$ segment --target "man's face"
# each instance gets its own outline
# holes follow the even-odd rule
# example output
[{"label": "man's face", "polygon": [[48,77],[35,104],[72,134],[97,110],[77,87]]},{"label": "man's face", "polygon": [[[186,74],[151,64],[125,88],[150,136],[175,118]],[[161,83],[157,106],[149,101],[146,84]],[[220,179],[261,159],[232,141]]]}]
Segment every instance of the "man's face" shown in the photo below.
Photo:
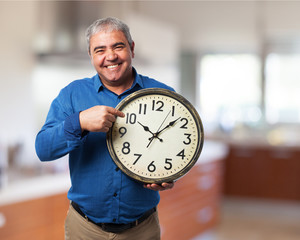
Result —
[{"label": "man's face", "polygon": [[131,47],[122,31],[118,31],[106,32],[102,31],[94,35],[90,39],[90,55],[92,63],[99,75],[102,81],[105,86],[119,86],[128,84],[132,79],[132,59],[134,56],[134,42]]}]

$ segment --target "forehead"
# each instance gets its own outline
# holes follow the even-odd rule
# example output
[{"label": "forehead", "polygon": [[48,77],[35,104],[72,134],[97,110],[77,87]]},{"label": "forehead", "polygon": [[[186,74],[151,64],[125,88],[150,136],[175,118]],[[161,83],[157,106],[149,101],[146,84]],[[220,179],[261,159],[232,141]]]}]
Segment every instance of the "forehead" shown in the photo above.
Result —
[{"label": "forehead", "polygon": [[91,46],[96,45],[103,45],[105,46],[112,45],[117,42],[124,42],[126,45],[127,41],[127,40],[123,32],[122,31],[114,30],[112,31],[101,31],[93,35],[92,36],[90,39],[90,44]]}]

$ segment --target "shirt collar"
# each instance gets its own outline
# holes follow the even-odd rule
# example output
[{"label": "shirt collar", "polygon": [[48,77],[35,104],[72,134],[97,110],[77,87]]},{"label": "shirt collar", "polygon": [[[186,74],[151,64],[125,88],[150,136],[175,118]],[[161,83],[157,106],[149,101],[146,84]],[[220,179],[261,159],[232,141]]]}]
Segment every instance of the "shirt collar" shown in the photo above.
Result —
[{"label": "shirt collar", "polygon": [[135,75],[134,81],[131,88],[129,89],[132,89],[136,86],[141,87],[139,88],[144,88],[144,85],[141,77],[137,72],[135,68],[133,66],[133,71],[134,77]]},{"label": "shirt collar", "polygon": [[[134,76],[134,81],[130,89],[129,90],[133,89],[134,88],[138,85],[140,88],[144,88],[144,85],[141,77],[137,72],[135,68],[133,66],[132,70],[133,68],[133,73],[135,77]],[[94,86],[96,91],[99,92],[102,90],[103,90],[104,86],[100,79],[100,78],[98,74],[97,74],[93,77],[94,81]]]},{"label": "shirt collar", "polygon": [[96,74],[93,78],[94,83],[94,87],[97,92],[100,92],[103,88],[104,87],[102,83],[98,74]]}]

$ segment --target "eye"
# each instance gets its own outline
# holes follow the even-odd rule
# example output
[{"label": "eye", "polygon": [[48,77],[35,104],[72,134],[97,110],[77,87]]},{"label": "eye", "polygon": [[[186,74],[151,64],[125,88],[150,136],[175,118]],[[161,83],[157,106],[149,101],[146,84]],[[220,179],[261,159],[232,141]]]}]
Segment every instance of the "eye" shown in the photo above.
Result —
[{"label": "eye", "polygon": [[93,53],[96,54],[101,54],[105,52],[105,47],[99,46],[98,46],[94,48]]},{"label": "eye", "polygon": [[117,45],[115,48],[115,50],[122,50],[124,47],[124,45]]},{"label": "eye", "polygon": [[99,49],[94,52],[97,54],[99,54],[100,52],[100,54],[104,52],[104,50],[103,49]]}]

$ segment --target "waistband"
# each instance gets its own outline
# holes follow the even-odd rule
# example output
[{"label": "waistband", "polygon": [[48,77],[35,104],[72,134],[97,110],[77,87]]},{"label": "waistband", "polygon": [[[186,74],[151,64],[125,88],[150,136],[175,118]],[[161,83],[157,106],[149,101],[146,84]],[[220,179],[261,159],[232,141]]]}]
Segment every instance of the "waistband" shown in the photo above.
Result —
[{"label": "waistband", "polygon": [[107,223],[96,223],[87,217],[81,210],[78,204],[77,204],[73,201],[71,201],[71,204],[74,209],[83,217],[87,220],[100,227],[103,231],[115,233],[119,233],[129,229],[138,225],[148,218],[150,216],[155,212],[156,212],[156,207],[153,208],[147,211],[138,219],[137,220],[127,224],[123,224]]}]

